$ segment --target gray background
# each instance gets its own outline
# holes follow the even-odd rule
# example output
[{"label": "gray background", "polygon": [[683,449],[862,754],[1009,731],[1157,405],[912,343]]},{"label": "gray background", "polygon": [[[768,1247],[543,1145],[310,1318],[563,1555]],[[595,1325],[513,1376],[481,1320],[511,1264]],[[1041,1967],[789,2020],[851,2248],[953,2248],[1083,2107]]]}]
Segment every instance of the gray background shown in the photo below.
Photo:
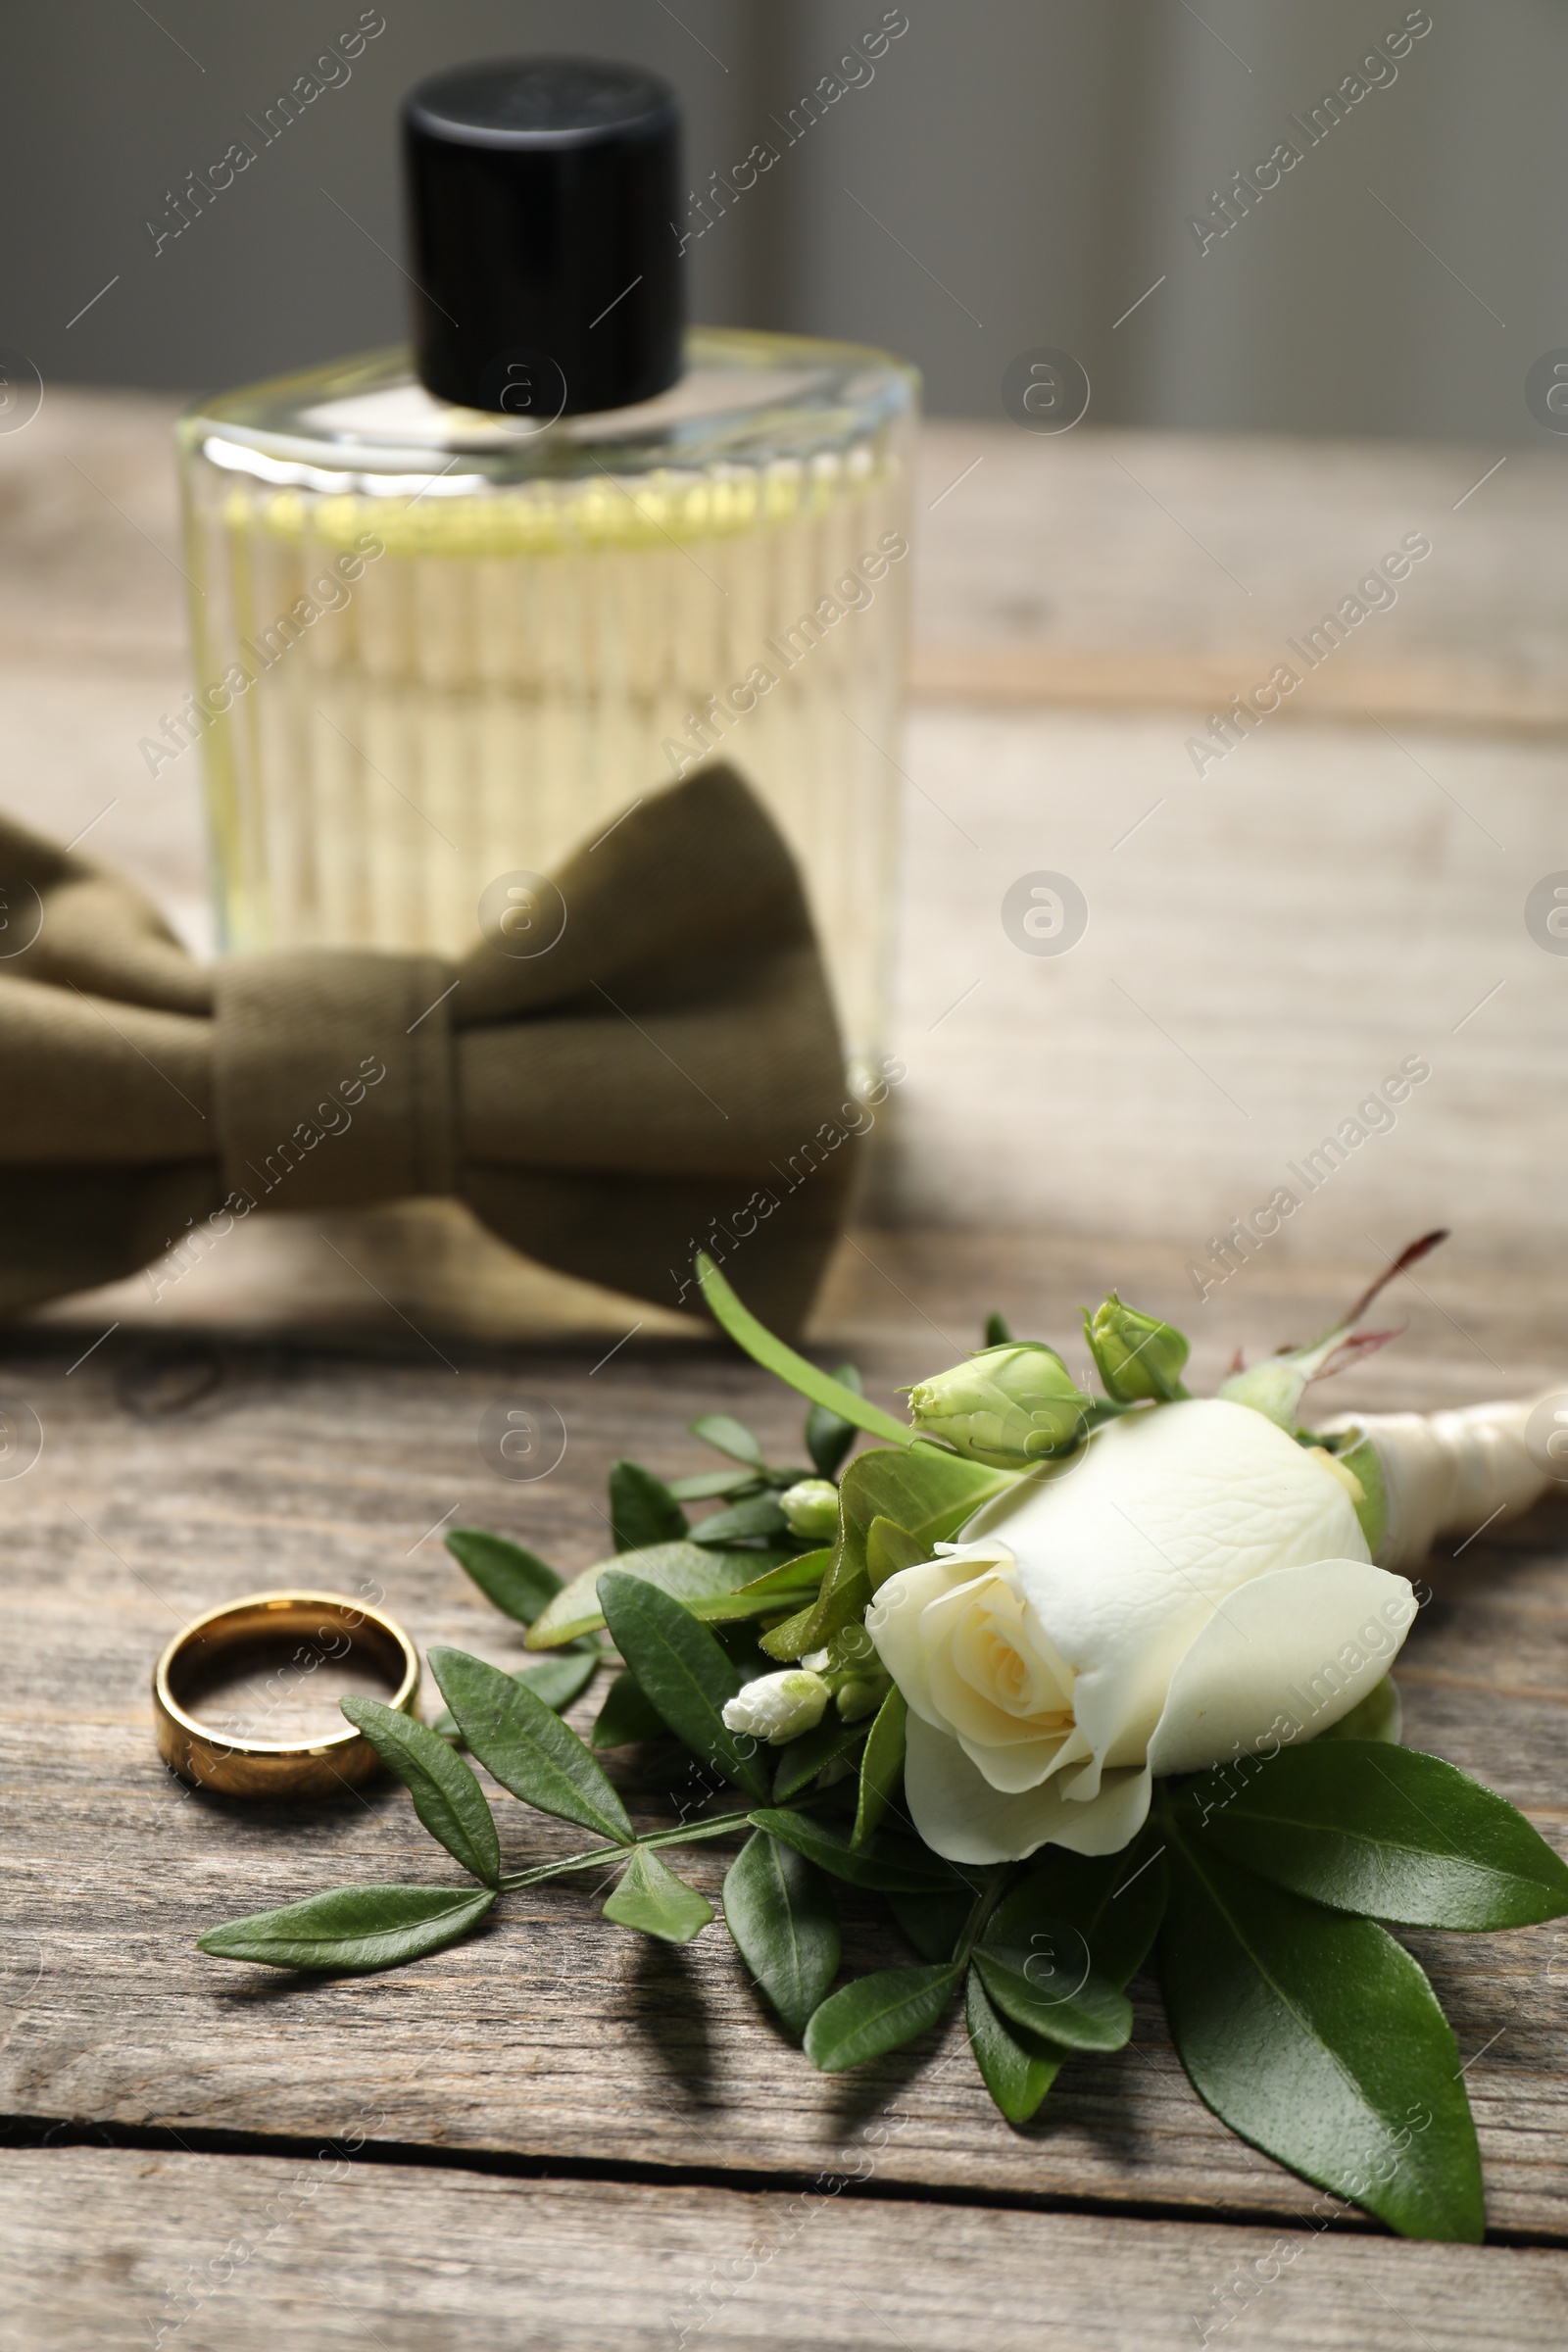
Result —
[{"label": "gray background", "polygon": [[[1432,32],[1250,216],[1202,256],[1185,223],[1218,182],[1268,154],[1286,126],[1406,15],[1399,0],[906,0],[909,32],[690,253],[694,318],[871,339],[918,361],[934,412],[994,417],[1007,360],[1034,345],[1066,346],[1090,370],[1096,421],[1556,444],[1526,413],[1521,387],[1532,359],[1568,339],[1568,206],[1558,158],[1568,87],[1568,22],[1559,0],[1431,0]],[[883,13],[883,0],[384,0],[385,32],[183,235],[155,255],[144,223],[190,169],[202,170],[360,14],[358,1],[68,0],[24,11],[12,0],[0,161],[8,233],[3,341],[28,354],[46,379],[210,391],[399,338],[404,318],[394,117],[405,87],[441,64],[485,53],[566,47],[643,61],[671,76],[685,96],[691,179],[729,170]]]}]

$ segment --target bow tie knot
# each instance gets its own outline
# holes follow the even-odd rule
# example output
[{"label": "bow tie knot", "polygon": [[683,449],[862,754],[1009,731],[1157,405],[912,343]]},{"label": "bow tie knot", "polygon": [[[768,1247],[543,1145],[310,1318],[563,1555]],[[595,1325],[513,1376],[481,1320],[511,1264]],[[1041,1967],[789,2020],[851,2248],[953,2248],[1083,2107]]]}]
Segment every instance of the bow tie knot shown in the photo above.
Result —
[{"label": "bow tie knot", "polygon": [[278,1204],[292,1209],[344,1207],[457,1191],[451,1003],[461,984],[451,964],[436,956],[351,949],[307,949],[236,957],[215,967],[212,1104],[222,1185],[257,1203],[281,1187]]}]

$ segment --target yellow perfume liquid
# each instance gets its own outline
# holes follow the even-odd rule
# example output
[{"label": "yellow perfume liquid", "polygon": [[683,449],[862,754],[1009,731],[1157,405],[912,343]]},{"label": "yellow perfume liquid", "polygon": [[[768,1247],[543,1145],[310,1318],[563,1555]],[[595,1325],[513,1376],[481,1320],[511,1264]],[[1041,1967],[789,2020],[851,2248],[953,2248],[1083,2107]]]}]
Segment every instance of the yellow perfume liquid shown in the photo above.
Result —
[{"label": "yellow perfume liquid", "polygon": [[751,780],[800,861],[834,987],[852,1071],[882,1048],[909,570],[909,480],[916,379],[879,352],[785,337],[693,330],[680,382],[636,408],[546,421],[450,407],[424,390],[396,350],[204,403],[179,425],[200,730],[220,938],[233,951],[321,943],[462,953],[477,937],[480,895],[500,874],[550,869],[706,757],[723,757]]}]

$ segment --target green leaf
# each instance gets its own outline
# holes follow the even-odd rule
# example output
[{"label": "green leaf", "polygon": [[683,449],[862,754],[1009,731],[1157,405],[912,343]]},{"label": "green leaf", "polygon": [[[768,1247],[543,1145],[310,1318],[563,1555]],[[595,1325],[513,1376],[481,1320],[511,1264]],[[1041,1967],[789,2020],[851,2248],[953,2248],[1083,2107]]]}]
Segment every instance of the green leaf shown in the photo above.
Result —
[{"label": "green leaf", "polygon": [[670,1494],[682,1502],[741,1494],[755,1491],[760,1483],[756,1474],[746,1469],[729,1469],[699,1473],[665,1482]]},{"label": "green leaf", "polygon": [[[1040,1933],[1060,1939],[1064,1923],[1083,1936],[1099,1977],[1121,1989],[1144,1961],[1156,1934],[1166,1899],[1166,1876],[1160,1839],[1151,1830],[1131,1847],[1105,1857],[1088,1858],[1050,1847],[993,1916],[992,1927],[1004,1939],[1019,1943]],[[971,1971],[967,1988],[967,2016],[976,2061],[996,2104],[1009,2121],[1020,2124],[1036,2112],[1061,2064],[1072,2054],[1065,2041],[1023,2025],[994,2005],[978,1973]]]},{"label": "green leaf", "polygon": [[1315,1736],[1318,1740],[1361,1740],[1396,1744],[1399,1742],[1402,1724],[1402,1710],[1398,1692],[1391,1677],[1386,1677],[1343,1718]]},{"label": "green leaf", "polygon": [[[771,1671],[770,1662],[760,1649],[753,1625],[745,1622],[719,1622],[710,1629],[713,1636],[739,1677],[741,1686]],[[700,1619],[699,1605],[689,1607],[688,1613]]]},{"label": "green leaf", "polygon": [[[823,1405],[812,1403],[808,1409],[805,1429],[806,1446],[817,1474],[829,1480],[835,1477],[855,1442],[856,1425]],[[835,1368],[834,1379],[857,1396],[863,1396],[863,1383],[857,1367],[847,1362]]]},{"label": "green leaf", "polygon": [[1174,1814],[1166,1816],[1172,1866],[1170,1903],[1159,1948],[1159,1970],[1173,2039],[1199,2096],[1238,2134],[1317,2185],[1358,2202],[1402,2235],[1479,2243],[1485,2226],[1480,2161],[1453,2035],[1418,1964],[1380,1925],[1322,1908],[1245,1871],[1214,1850],[1209,1839],[1187,1835]]},{"label": "green leaf", "polygon": [[773,1802],[782,1803],[805,1788],[830,1764],[857,1751],[867,1737],[867,1724],[863,1719],[847,1725],[831,1704],[821,1722],[812,1730],[785,1743],[778,1751],[778,1760],[772,1783]]},{"label": "green leaf", "polygon": [[780,1662],[799,1660],[811,1646],[810,1630],[816,1622],[821,1595],[820,1587],[817,1593],[795,1613],[759,1638],[767,1655]]},{"label": "green leaf", "polygon": [[1271,1882],[1338,1909],[1411,1926],[1471,1930],[1502,1930],[1537,1923],[1568,1913],[1568,1867],[1514,1807],[1442,1759],[1373,1740],[1340,1740],[1283,1748],[1229,1799],[1201,1815],[1204,1798],[1195,1789],[1192,1801],[1202,1825],[1202,1839]]},{"label": "green leaf", "polygon": [[852,1843],[860,1847],[879,1825],[893,1796],[902,1786],[908,1705],[896,1685],[889,1691],[873,1721],[862,1759],[857,1811]]},{"label": "green leaf", "polygon": [[690,1531],[691,1541],[702,1545],[725,1545],[756,1538],[770,1537],[789,1539],[788,1521],[775,1496],[769,1493],[743,1499],[727,1508],[722,1508],[695,1523]]},{"label": "green leaf", "polygon": [[[954,1462],[946,1455],[919,1452],[909,1458],[915,1476],[893,1479],[890,1472],[879,1473],[879,1484],[889,1499],[880,1506],[919,1542],[929,1557],[930,1545],[957,1534],[985,1503],[1003,1494],[1030,1474],[991,1468],[977,1462],[958,1461],[956,1476]],[[923,1516],[916,1507],[923,1498],[927,1507]],[[888,1509],[896,1498],[900,1508]]]},{"label": "green leaf", "polygon": [[726,1553],[684,1541],[617,1554],[595,1563],[572,1580],[530,1629],[526,1646],[535,1650],[562,1645],[603,1626],[604,1614],[598,1595],[599,1579],[611,1570],[642,1578],[684,1602],[734,1592],[756,1578],[764,1563],[759,1552]]},{"label": "green leaf", "polygon": [[555,1712],[561,1712],[584,1690],[605,1656],[604,1648],[597,1641],[590,1640],[568,1645],[561,1651],[513,1671],[513,1677]]},{"label": "green leaf", "polygon": [[888,1894],[885,1898],[903,1934],[924,1961],[935,1962],[953,1959],[974,1907],[973,1891],[966,1887],[947,1893]]},{"label": "green leaf", "polygon": [[797,2042],[830,1987],[840,1963],[841,1943],[839,1922],[829,1881],[799,1852],[759,1830],[753,1834],[725,1876],[722,1900],[726,1924],[751,1975]]},{"label": "green leaf", "polygon": [[635,1834],[621,1800],[583,1741],[539,1699],[514,1678],[462,1651],[437,1645],[428,1651],[429,1665],[470,1749],[505,1788],[539,1810],[573,1822],[619,1842],[630,1843]]},{"label": "green leaf", "polygon": [[751,1430],[729,1414],[718,1413],[700,1417],[688,1425],[691,1433],[714,1448],[756,1471],[765,1471],[766,1461],[760,1443]]},{"label": "green leaf", "polygon": [[[702,1622],[710,1624],[739,1623],[760,1617],[776,1617],[780,1611],[810,1604],[818,1591],[822,1574],[833,1557],[830,1548],[790,1555],[734,1592],[683,1597],[683,1604]],[[742,1555],[755,1563],[766,1555],[755,1552]]]},{"label": "green leaf", "polygon": [[930,1546],[887,1517],[879,1515],[871,1521],[865,1540],[866,1570],[872,1589],[876,1590],[893,1575],[925,1562],[931,1557]]},{"label": "green leaf", "polygon": [[380,1759],[409,1788],[417,1817],[430,1834],[474,1877],[494,1888],[500,1878],[499,1842],[494,1817],[478,1782],[468,1767],[436,1733],[404,1712],[368,1696],[349,1694],[340,1699],[341,1712],[367,1739]]},{"label": "green leaf", "polygon": [[198,1948],[213,1956],[283,1968],[363,1973],[398,1966],[456,1942],[482,1919],[495,1901],[494,1891],[409,1886],[352,1886],[336,1888],[284,1907],[237,1919],[207,1932],[198,1940]]},{"label": "green leaf", "polygon": [[958,1984],[959,1971],[951,1964],[897,1968],[858,1979],[825,2000],[811,2016],[805,2034],[806,2053],[819,2072],[836,2073],[906,2044],[939,2024]]},{"label": "green leaf", "polygon": [[[747,1597],[775,1596],[781,1606],[786,1604],[802,1586],[818,1584],[832,1559],[831,1546],[793,1554],[777,1560],[753,1577],[740,1591]],[[762,1555],[754,1553],[745,1555],[756,1563]]]},{"label": "green leaf", "polygon": [[[548,1655],[512,1672],[513,1678],[558,1714],[579,1696],[605,1656],[603,1646],[591,1637],[555,1655]],[[448,1708],[439,1715],[432,1728],[443,1739],[461,1745],[466,1744],[456,1720]]]},{"label": "green leaf", "polygon": [[1017,1483],[1017,1473],[999,1470],[925,1446],[903,1455],[880,1448],[861,1453],[850,1466],[841,1485],[841,1513],[849,1529],[855,1530],[862,1557],[871,1526],[879,1519],[889,1521],[908,1542],[920,1546],[920,1558],[930,1558],[932,1544],[953,1535],[987,1501]]},{"label": "green leaf", "polygon": [[986,1318],[983,1344],[986,1348],[1011,1344],[1014,1336],[1007,1322],[1000,1312],[993,1310]]},{"label": "green leaf", "polygon": [[623,1458],[612,1465],[608,1479],[613,1545],[618,1553],[645,1550],[651,1546],[687,1540],[688,1524],[682,1507],[662,1481],[640,1464]]},{"label": "green leaf", "polygon": [[563,1587],[561,1578],[533,1553],[498,1534],[458,1527],[447,1532],[445,1542],[448,1550],[497,1608],[524,1626],[531,1625]]},{"label": "green leaf", "polygon": [[1086,1945],[1076,1936],[1059,1934],[1040,1946],[980,1944],[972,1956],[991,2000],[1011,2022],[1074,2050],[1111,2051],[1123,2047],[1132,2034],[1132,2008],[1125,1995],[1090,1968]]},{"label": "green leaf", "polygon": [[617,1674],[612,1683],[590,1734],[589,1745],[597,1749],[650,1741],[667,1737],[665,1724],[642,1690],[629,1667]]},{"label": "green leaf", "polygon": [[710,1311],[746,1353],[804,1396],[846,1421],[887,1442],[905,1447],[914,1445],[916,1433],[807,1360],[770,1333],[744,1305],[706,1253],[698,1253],[695,1266]]},{"label": "green leaf", "polygon": [[679,1877],[652,1849],[637,1847],[616,1888],[603,1906],[603,1915],[617,1924],[678,1945],[688,1942],[714,1919],[713,1910],[704,1897]]},{"label": "green leaf", "polygon": [[855,1848],[836,1827],[807,1814],[762,1808],[753,1811],[752,1824],[779,1838],[833,1876],[867,1888],[893,1893],[949,1893],[961,1882],[959,1873],[913,1838],[900,1839],[874,1835]]},{"label": "green leaf", "polygon": [[601,1593],[612,1638],[645,1693],[669,1729],[697,1755],[757,1798],[766,1794],[770,1775],[753,1740],[743,1747],[722,1721],[722,1708],[740,1688],[740,1677],[711,1633],[693,1618],[680,1602],[647,1581],[612,1569],[601,1579]]},{"label": "green leaf", "polygon": [[[814,1597],[817,1588],[813,1583],[777,1594],[758,1593],[747,1592],[693,1599],[682,1603],[699,1622],[712,1626],[740,1626],[758,1620],[777,1620],[780,1608],[787,1608],[792,1600],[809,1603]],[[773,1662],[759,1651],[758,1674],[771,1670]]]},{"label": "green leaf", "polygon": [[[878,1519],[889,1521],[927,1559],[935,1543],[951,1537],[986,1500],[1016,1483],[1016,1473],[995,1470],[923,1446],[914,1451],[869,1450],[858,1454],[847,1469],[841,1487],[840,1527],[832,1560],[815,1606],[763,1639],[762,1647],[776,1659],[794,1658],[822,1645],[848,1624],[862,1620],[877,1584],[868,1564],[867,1547],[871,1529]],[[891,1571],[891,1559],[885,1550],[878,1555]]]},{"label": "green leaf", "polygon": [[995,2103],[1007,2122],[1022,2126],[1037,2112],[1068,2053],[1062,2045],[1054,2044],[1003,2017],[991,2001],[978,1969],[971,1966],[967,1977],[965,2002],[967,2031],[979,2071]]},{"label": "green leaf", "polygon": [[993,1915],[985,1934],[985,1942],[1033,1948],[1030,1938],[1038,1934],[1049,1937],[1064,1924],[1085,1940],[1097,1975],[1121,1990],[1144,1963],[1155,1939],[1167,1899],[1167,1877],[1160,1836],[1151,1827],[1133,1845],[1105,1856],[1085,1857],[1056,1846],[1046,1847]]}]

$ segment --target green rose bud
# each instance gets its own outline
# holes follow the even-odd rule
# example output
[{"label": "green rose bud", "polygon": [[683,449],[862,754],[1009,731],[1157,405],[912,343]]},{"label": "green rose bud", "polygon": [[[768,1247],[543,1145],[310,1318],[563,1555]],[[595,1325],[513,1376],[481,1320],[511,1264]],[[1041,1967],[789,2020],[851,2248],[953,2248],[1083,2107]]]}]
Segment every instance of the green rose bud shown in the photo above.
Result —
[{"label": "green rose bud", "polygon": [[963,1455],[993,1467],[1015,1469],[1071,1451],[1083,1436],[1092,1399],[1077,1388],[1060,1357],[1050,1347],[1037,1343],[1010,1343],[986,1348],[956,1367],[908,1390],[910,1416],[921,1433],[946,1441]]},{"label": "green rose bud", "polygon": [[841,1718],[846,1724],[857,1721],[878,1710],[891,1685],[891,1678],[884,1676],[877,1681],[856,1680],[842,1684],[836,1693],[836,1705]]},{"label": "green rose bud", "polygon": [[1146,1398],[1164,1403],[1185,1396],[1180,1377],[1191,1350],[1187,1338],[1172,1327],[1123,1304],[1113,1291],[1092,1315],[1083,1309],[1087,1340],[1107,1395],[1117,1402],[1132,1403]]},{"label": "green rose bud", "polygon": [[836,1488],[828,1479],[808,1478],[797,1482],[782,1493],[779,1501],[791,1533],[800,1538],[820,1544],[831,1541],[837,1533],[839,1521],[839,1495]]}]

